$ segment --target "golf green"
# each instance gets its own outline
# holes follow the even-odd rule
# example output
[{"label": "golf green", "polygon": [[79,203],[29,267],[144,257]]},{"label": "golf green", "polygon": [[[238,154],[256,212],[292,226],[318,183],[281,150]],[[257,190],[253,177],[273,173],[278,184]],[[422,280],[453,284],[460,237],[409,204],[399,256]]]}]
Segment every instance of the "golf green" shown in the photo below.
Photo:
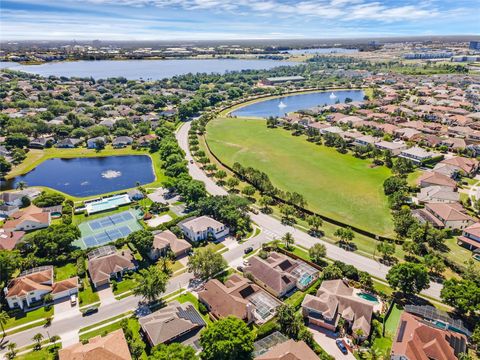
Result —
[{"label": "golf green", "polygon": [[383,181],[391,175],[390,170],[384,167],[370,167],[371,161],[358,159],[349,154],[340,154],[335,149],[307,142],[305,137],[296,137],[282,129],[268,129],[263,119],[218,118],[210,122],[207,127],[207,141],[212,152],[225,163],[230,166],[237,161],[244,166],[251,166],[268,174],[273,184],[282,190],[301,193],[307,201],[309,209],[351,225],[383,236],[393,236],[393,224],[386,197],[383,193]]}]

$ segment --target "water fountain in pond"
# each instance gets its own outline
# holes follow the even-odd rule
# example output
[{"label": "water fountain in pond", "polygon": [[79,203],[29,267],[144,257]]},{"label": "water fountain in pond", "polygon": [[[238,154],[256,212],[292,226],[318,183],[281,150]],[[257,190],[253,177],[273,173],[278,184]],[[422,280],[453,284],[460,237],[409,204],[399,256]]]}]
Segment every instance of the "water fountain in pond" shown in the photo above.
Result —
[{"label": "water fountain in pond", "polygon": [[280,101],[280,104],[279,102],[278,107],[282,109],[288,106],[284,103],[282,102],[284,101]]},{"label": "water fountain in pond", "polygon": [[332,92],[329,97],[331,98],[329,99],[334,99],[338,97]]}]

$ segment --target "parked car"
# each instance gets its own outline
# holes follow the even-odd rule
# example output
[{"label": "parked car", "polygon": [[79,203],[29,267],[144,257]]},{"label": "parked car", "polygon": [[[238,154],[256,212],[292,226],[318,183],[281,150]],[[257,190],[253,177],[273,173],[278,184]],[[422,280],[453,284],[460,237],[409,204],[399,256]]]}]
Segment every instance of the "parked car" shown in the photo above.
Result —
[{"label": "parked car", "polygon": [[247,247],[244,251],[245,254],[247,254],[253,251],[253,247]]},{"label": "parked car", "polygon": [[192,160],[190,160],[190,164],[193,164],[195,162]]},{"label": "parked car", "polygon": [[87,316],[92,314],[98,312],[98,306],[92,306],[82,311],[82,316]]},{"label": "parked car", "polygon": [[243,261],[243,265],[246,266],[250,265],[249,264],[249,263],[248,259],[244,259]]},{"label": "parked car", "polygon": [[244,269],[243,266],[237,266],[237,268],[236,269],[241,272],[243,272]]},{"label": "parked car", "polygon": [[338,339],[336,341],[337,348],[338,347],[343,354],[346,355],[348,354],[348,351],[343,341],[344,340]]},{"label": "parked car", "polygon": [[77,303],[77,298],[76,294],[72,294],[70,297],[70,300],[71,306],[75,306]]}]

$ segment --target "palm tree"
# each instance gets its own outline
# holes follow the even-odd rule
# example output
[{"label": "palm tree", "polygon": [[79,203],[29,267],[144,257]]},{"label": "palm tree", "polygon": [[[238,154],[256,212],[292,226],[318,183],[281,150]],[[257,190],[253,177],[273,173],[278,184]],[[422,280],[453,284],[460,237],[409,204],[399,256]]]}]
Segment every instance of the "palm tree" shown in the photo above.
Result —
[{"label": "palm tree", "polygon": [[2,339],[0,342],[1,343],[3,343],[4,340],[6,335],[4,326],[7,322],[9,319],[7,312],[0,309],[0,325],[2,332]]},{"label": "palm tree", "polygon": [[17,190],[21,190],[25,189],[28,186],[26,182],[24,181],[20,181],[16,184],[16,188]]},{"label": "palm tree", "polygon": [[8,351],[6,354],[7,359],[12,360],[15,358],[17,353],[16,348],[16,343],[12,342],[10,342],[7,346]]},{"label": "palm tree", "polygon": [[42,341],[44,337],[43,334],[39,333],[38,333],[33,336],[32,341],[36,342],[34,349],[39,350],[41,347],[41,341]]},{"label": "palm tree", "polygon": [[289,232],[287,232],[283,237],[282,239],[284,242],[287,249],[287,250],[290,249],[291,245],[293,245],[295,241],[292,234]]}]

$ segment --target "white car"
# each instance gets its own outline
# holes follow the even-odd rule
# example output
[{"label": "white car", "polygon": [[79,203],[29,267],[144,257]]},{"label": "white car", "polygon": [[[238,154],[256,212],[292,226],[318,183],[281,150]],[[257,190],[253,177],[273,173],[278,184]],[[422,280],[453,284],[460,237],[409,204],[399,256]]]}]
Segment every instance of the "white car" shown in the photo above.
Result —
[{"label": "white car", "polygon": [[71,306],[75,306],[77,303],[77,298],[76,294],[72,294],[70,297],[70,300]]}]

